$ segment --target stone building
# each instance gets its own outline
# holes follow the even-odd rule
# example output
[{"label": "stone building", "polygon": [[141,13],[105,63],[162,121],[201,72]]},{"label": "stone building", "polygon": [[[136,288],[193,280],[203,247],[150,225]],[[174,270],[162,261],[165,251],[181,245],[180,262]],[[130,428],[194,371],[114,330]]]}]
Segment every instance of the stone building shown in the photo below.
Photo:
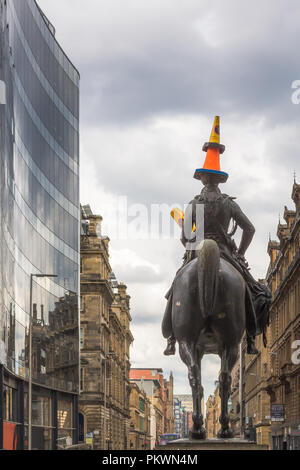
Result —
[{"label": "stone building", "polygon": [[162,369],[153,369],[155,368],[145,369],[133,368],[130,372],[130,379],[146,392],[147,396],[153,405],[155,418],[155,436],[151,436],[152,441],[156,444],[161,442],[161,436],[166,433],[170,433],[174,432],[174,420],[173,397],[173,376],[171,372],[169,382],[164,378]]},{"label": "stone building", "polygon": [[156,412],[153,401],[154,400],[150,400],[150,435],[149,446],[146,448],[149,448],[151,450],[155,448],[156,442]]},{"label": "stone building", "polygon": [[206,403],[206,417],[205,421],[206,437],[209,438],[213,438],[215,435],[215,429],[214,425],[215,419],[214,414],[215,416],[214,407],[214,396],[210,394]]},{"label": "stone building", "polygon": [[155,445],[159,445],[161,442],[162,435],[164,434],[164,428],[165,430],[164,421],[165,423],[164,416],[164,412],[165,408],[163,399],[164,400],[161,388],[158,387],[154,389],[154,393],[152,399],[155,415],[156,426]]},{"label": "stone building", "polygon": [[230,424],[230,425],[235,437],[242,437],[242,433],[240,420],[241,416],[241,408],[240,403],[241,399],[240,378],[240,351],[236,362],[232,370],[231,396]]},{"label": "stone building", "polygon": [[173,374],[171,371],[170,375],[169,380],[164,379],[164,385],[166,393],[165,400],[165,419],[164,432],[167,433],[174,433],[174,383]]},{"label": "stone building", "polygon": [[[129,407],[130,388],[130,381],[129,377],[130,371],[130,346],[133,341],[133,337],[130,328],[131,319],[129,302],[130,298],[127,294],[127,288],[125,284],[112,280],[113,285],[117,286],[113,288],[114,292],[114,299],[110,311],[110,350],[112,354],[111,385],[111,410],[112,442],[115,443],[113,449],[129,449],[130,405]],[[124,434],[124,443],[118,447],[119,437],[120,432]],[[122,425],[122,431],[119,429]],[[120,409],[122,411],[120,416]]]},{"label": "stone building", "polygon": [[209,395],[206,405],[206,415],[205,424],[206,434],[206,438],[215,438],[220,428],[219,418],[221,411],[221,399],[220,401],[218,382],[216,382],[216,387],[213,395]]},{"label": "stone building", "polygon": [[272,293],[273,298],[270,313],[270,322],[267,332],[267,348],[263,347],[261,335],[256,338],[256,344],[259,354],[255,356],[246,355],[246,342],[244,337],[242,344],[241,377],[242,375],[241,398],[238,393],[240,376],[239,365],[239,360],[232,373],[233,385],[232,395],[233,411],[232,421],[236,430],[242,426],[242,434],[250,423],[255,427],[257,444],[266,444],[273,449],[300,449],[300,363],[298,350],[300,343],[294,343],[300,340],[300,185],[294,182],[292,193],[292,199],[295,204],[295,210],[289,210],[286,206],[283,215],[285,223],[279,222],[277,232],[278,241],[270,239],[268,245],[268,253],[270,257],[270,262],[266,277],[266,281]]},{"label": "stone building", "polygon": [[180,435],[180,437],[183,437],[182,420],[183,411],[181,406],[181,402],[179,398],[176,396],[174,396],[174,431],[175,433]]},{"label": "stone building", "polygon": [[151,421],[151,402],[144,391],[140,389],[138,385],[134,382],[131,382],[130,387],[130,450],[144,450],[151,449],[151,437],[150,433]]},{"label": "stone building", "polygon": [[[192,412],[193,410],[193,402],[192,395],[190,394],[176,394],[175,397],[181,402],[181,406],[188,412]],[[202,406],[201,407],[202,409]]]},{"label": "stone building", "polygon": [[256,347],[260,353],[254,356],[246,354],[246,341],[244,337],[242,344],[242,420],[242,428],[243,432],[250,427],[255,427],[256,433],[256,440],[258,444],[270,445],[269,427],[270,425],[270,406],[269,397],[266,389],[267,385],[267,380],[270,372],[269,363],[270,354],[268,348],[263,347],[262,334],[256,338]]},{"label": "stone building", "polygon": [[109,238],[101,235],[101,216],[93,214],[89,206],[83,206],[82,211],[80,282],[81,287],[80,326],[81,369],[79,411],[80,433],[80,440],[84,441],[87,433],[92,433],[94,449],[114,449],[119,450],[129,448],[129,428],[130,422],[129,399],[130,392],[129,373],[130,368],[129,355],[129,349],[133,339],[130,329],[130,322],[129,297],[126,292],[126,285],[117,283],[109,262]]},{"label": "stone building", "polygon": [[295,210],[289,210],[286,206],[283,215],[285,223],[279,222],[277,231],[278,241],[269,240],[268,251],[270,258],[270,263],[267,275],[267,280],[273,295],[273,301],[270,315],[269,338],[269,361],[270,365],[268,371],[267,390],[269,394],[272,418],[270,431],[273,449],[300,449],[300,356],[299,351],[300,341],[300,184],[294,183],[292,190],[292,199],[295,205]]},{"label": "stone building", "polygon": [[[178,394],[173,397],[176,401],[177,409],[178,407],[178,403],[180,403],[182,419],[181,417],[182,423],[180,427],[180,434],[184,437],[188,436],[189,432],[193,425],[192,417],[193,409],[193,400],[191,394]],[[201,405],[202,415],[204,412],[204,401],[202,398]],[[179,427],[177,423],[177,428]],[[178,409],[177,413],[178,415]]]},{"label": "stone building", "polygon": [[[270,410],[269,397],[266,389],[269,370],[269,349],[263,347],[262,335],[256,337],[255,345],[259,352],[257,355],[248,355],[246,352],[247,346],[245,334],[242,340],[238,359],[232,371],[231,398],[230,421],[235,437],[244,437],[246,431],[251,428],[255,428],[256,434],[256,440],[258,444],[270,445],[269,427],[270,425]],[[240,388],[240,378],[242,383]]]}]

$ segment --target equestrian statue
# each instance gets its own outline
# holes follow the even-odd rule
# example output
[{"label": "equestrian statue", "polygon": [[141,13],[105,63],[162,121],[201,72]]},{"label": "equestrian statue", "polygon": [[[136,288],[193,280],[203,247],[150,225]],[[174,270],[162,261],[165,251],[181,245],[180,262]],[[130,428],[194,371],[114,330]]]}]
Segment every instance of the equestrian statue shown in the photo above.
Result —
[{"label": "equestrian statue", "polygon": [[[231,373],[238,356],[239,345],[246,329],[248,354],[256,354],[255,337],[259,334],[263,334],[263,342],[266,347],[266,328],[269,322],[269,311],[271,300],[271,292],[265,284],[257,281],[252,277],[245,255],[254,235],[255,228],[236,202],[234,198],[222,193],[218,184],[227,182],[228,174],[220,170],[220,156],[225,150],[225,146],[220,144],[220,117],[216,115],[209,143],[204,143],[203,150],[206,154],[204,167],[195,171],[194,178],[201,180],[204,188],[188,205],[184,214],[176,208],[171,214],[182,229],[181,240],[186,250],[182,267],[178,270],[172,285],[166,296],[167,304],[162,324],[162,332],[167,341],[166,355],[174,355],[177,341],[181,359],[186,364],[193,398],[193,426],[190,432],[190,438],[202,439],[206,437],[201,410],[201,403],[203,396],[203,388],[201,382],[201,360],[205,354],[218,354],[221,360],[221,369],[219,377],[219,390],[221,401],[220,429],[217,436],[221,438],[232,438],[233,434],[229,424],[228,402],[231,392]],[[238,227],[243,231],[238,248],[232,238]],[[234,228],[228,231],[232,220]]]}]

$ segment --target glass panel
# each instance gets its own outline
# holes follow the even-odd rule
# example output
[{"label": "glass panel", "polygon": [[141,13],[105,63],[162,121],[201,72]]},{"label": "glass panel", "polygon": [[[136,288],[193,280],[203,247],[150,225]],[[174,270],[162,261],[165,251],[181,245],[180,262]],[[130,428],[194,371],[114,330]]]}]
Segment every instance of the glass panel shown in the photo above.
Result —
[{"label": "glass panel", "polygon": [[[1,23],[9,27],[2,29],[0,45],[0,76],[6,85],[6,105],[0,108],[0,147],[0,319],[0,360],[7,368],[19,377],[28,379],[29,353],[29,301],[30,273],[50,273],[59,275],[56,279],[34,279],[32,297],[36,313],[33,322],[32,356],[34,382],[42,384],[68,392],[78,392],[79,343],[77,290],[78,286],[78,263],[79,181],[74,172],[78,167],[78,134],[77,129],[79,88],[71,81],[70,76],[79,79],[46,26],[34,1],[10,0],[1,11]],[[45,427],[51,424],[51,399],[36,392],[33,398],[33,424]],[[17,391],[6,386],[2,406],[5,420],[11,422],[17,420]],[[72,412],[60,409],[62,426],[72,426]],[[51,444],[50,437],[36,430],[37,443],[45,448]],[[14,445],[12,428],[7,426],[8,446]],[[28,422],[28,401],[25,395],[25,415]],[[46,28],[43,35],[38,24]]]},{"label": "glass panel", "polygon": [[5,385],[3,387],[3,419],[7,421],[17,422],[18,420],[18,413],[17,394],[17,390],[12,388]]},{"label": "glass panel", "polygon": [[35,425],[47,426],[51,426],[51,401],[50,397],[38,396],[40,395],[33,394],[32,399],[32,424]]},{"label": "glass panel", "polygon": [[57,415],[58,423],[58,428],[61,429],[71,429],[72,427],[72,402],[70,401],[59,399],[58,402],[58,417]]}]

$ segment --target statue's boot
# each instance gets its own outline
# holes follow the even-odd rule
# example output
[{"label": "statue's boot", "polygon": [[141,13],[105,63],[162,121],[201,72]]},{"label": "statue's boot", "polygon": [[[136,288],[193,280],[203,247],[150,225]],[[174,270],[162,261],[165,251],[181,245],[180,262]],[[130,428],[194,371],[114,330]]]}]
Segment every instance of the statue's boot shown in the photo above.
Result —
[{"label": "statue's boot", "polygon": [[164,352],[164,355],[168,356],[173,355],[175,355],[176,351],[175,344],[176,344],[176,340],[174,336],[172,334],[167,340],[167,347]]},{"label": "statue's boot", "polygon": [[259,352],[255,346],[255,338],[257,329],[257,325],[256,314],[250,288],[246,282],[246,300],[245,304],[246,310],[246,322],[247,344],[247,354],[255,355],[259,353]]}]

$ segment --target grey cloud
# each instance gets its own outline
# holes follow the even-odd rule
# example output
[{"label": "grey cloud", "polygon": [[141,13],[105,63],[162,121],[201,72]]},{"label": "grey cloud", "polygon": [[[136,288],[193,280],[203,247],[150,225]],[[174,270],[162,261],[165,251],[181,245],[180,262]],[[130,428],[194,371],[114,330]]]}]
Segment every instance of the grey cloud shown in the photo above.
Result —
[{"label": "grey cloud", "polygon": [[[207,2],[176,2],[168,0],[161,2],[152,2],[143,7],[132,1],[97,2],[90,0],[87,12],[82,12],[82,1],[72,2],[73,25],[67,24],[73,41],[72,58],[82,72],[82,119],[88,124],[134,123],[162,113],[181,113],[214,114],[216,108],[220,114],[250,113],[268,115],[277,121],[299,119],[299,113],[291,104],[291,82],[298,78],[298,65],[293,52],[299,43],[300,31],[296,20],[300,13],[300,4],[295,0],[289,0],[288,5],[282,0],[276,1],[276,8],[271,0],[246,4],[241,9],[238,0]],[[64,18],[69,17],[70,1],[59,2],[61,18],[57,18],[57,35],[62,35],[65,28]],[[49,0],[40,0],[41,6],[53,13],[55,6],[50,5]]]},{"label": "grey cloud", "polygon": [[[153,324],[157,322],[158,318],[158,315],[145,315],[141,314],[143,315],[135,315],[133,320],[135,325],[144,325],[146,328],[147,323]],[[161,325],[157,324],[157,332],[160,332],[160,326]],[[162,316],[163,312],[159,312],[160,317],[162,318]]]},{"label": "grey cloud", "polygon": [[[291,103],[291,82],[300,78],[296,52],[300,37],[299,19],[300,5],[297,0],[278,0],[275,7],[272,0],[245,2],[234,0],[199,1],[163,0],[147,2],[125,0],[39,0],[40,5],[56,26],[58,39],[81,72],[81,161],[90,174],[81,181],[82,193],[95,212],[102,213],[108,236],[110,215],[103,206],[102,191],[117,195],[127,195],[130,203],[185,203],[201,191],[202,184],[193,179],[194,170],[203,163],[202,145],[209,136],[212,117],[216,114],[222,115],[222,140],[228,147],[222,159],[222,169],[231,173],[228,182],[221,190],[236,197],[238,202],[257,228],[255,238],[246,255],[255,276],[264,277],[268,263],[266,251],[268,233],[275,235],[279,213],[285,204],[294,207],[290,198],[293,171],[299,168],[300,143],[298,136],[300,107]],[[132,305],[133,329],[136,338],[132,356],[133,364],[150,367],[160,365],[167,371],[173,368],[180,391],[189,391],[187,377],[178,357],[170,359],[162,356],[164,344],[160,331],[160,323],[165,303],[163,296],[180,264],[183,250],[179,241],[111,241],[115,249],[129,248],[161,268],[158,274],[150,268],[141,266],[133,270],[126,265],[121,266],[112,259],[118,279],[127,283]],[[204,387],[212,394],[214,381],[217,377],[218,358],[207,356],[203,369]],[[159,281],[163,286],[158,290]]]},{"label": "grey cloud", "polygon": [[126,279],[126,282],[130,283],[143,284],[148,283],[146,284],[158,283],[164,281],[164,273],[162,272],[157,273],[155,270],[150,267],[146,266],[139,266],[134,268],[129,266],[123,265],[125,266],[115,266],[114,268],[118,273],[118,279]]}]

